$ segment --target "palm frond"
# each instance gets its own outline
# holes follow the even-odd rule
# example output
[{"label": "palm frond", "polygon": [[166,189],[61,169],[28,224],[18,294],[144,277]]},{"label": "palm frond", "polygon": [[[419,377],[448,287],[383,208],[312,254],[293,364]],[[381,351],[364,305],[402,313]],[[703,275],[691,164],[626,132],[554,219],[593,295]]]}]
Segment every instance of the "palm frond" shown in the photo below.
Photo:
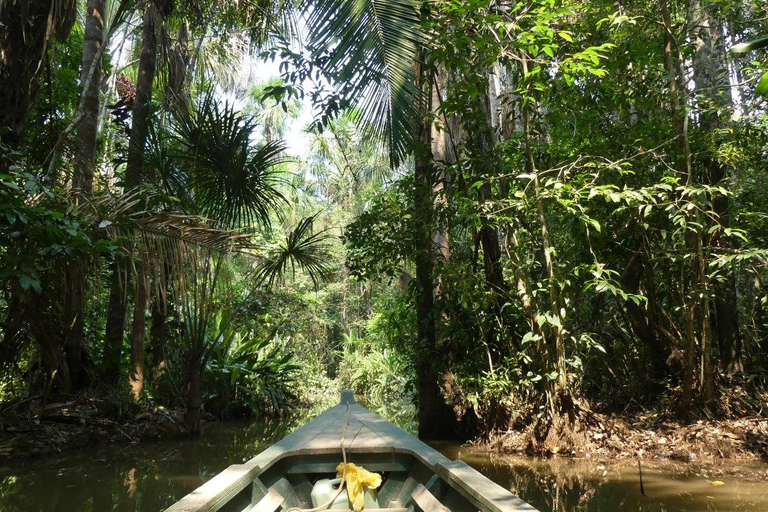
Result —
[{"label": "palm frond", "polygon": [[242,226],[251,227],[255,224],[269,226],[271,213],[278,213],[285,199],[278,189],[282,181],[278,167],[284,160],[283,154],[285,147],[283,141],[274,141],[258,146],[252,141],[257,127],[255,120],[235,111],[234,107],[227,103],[220,105],[210,92],[204,95],[196,107],[187,115],[179,116],[176,125],[179,143],[182,149],[178,157],[185,161],[191,189],[202,215],[216,220],[228,227]]},{"label": "palm frond", "polygon": [[361,120],[389,145],[392,165],[398,165],[410,151],[415,136],[422,96],[415,84],[414,62],[419,48],[424,42],[419,12],[419,4],[413,0],[352,0],[340,2],[336,0],[305,0],[305,7],[312,32],[308,45],[313,58],[320,66],[339,86],[339,94],[343,103],[356,104],[362,114]]},{"label": "palm frond", "polygon": [[326,242],[329,237],[328,230],[313,233],[313,224],[318,214],[302,219],[292,231],[286,235],[286,239],[256,268],[256,278],[259,283],[267,282],[270,287],[280,278],[288,273],[289,268],[293,274],[297,265],[309,275],[316,288],[320,281],[326,279],[330,274],[330,269],[326,262],[330,261]]}]

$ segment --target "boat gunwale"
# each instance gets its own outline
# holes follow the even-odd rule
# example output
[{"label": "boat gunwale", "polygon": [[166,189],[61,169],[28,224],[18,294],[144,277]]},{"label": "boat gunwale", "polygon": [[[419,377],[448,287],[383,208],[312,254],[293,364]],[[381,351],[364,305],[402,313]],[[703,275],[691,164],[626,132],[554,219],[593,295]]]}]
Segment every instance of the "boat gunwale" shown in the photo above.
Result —
[{"label": "boat gunwale", "polygon": [[[536,511],[533,507],[475,470],[462,461],[452,461],[422,441],[363,407],[353,402],[335,405],[244,463],[232,465],[168,508],[165,512],[213,512],[224,506],[227,502],[250,485],[262,474],[280,462],[290,457],[335,454],[340,452],[341,431],[324,437],[326,442],[312,448],[311,444],[320,438],[341,419],[349,424],[356,420],[361,426],[344,444],[348,455],[367,453],[390,453],[411,456],[437,475],[472,503],[479,505],[481,509],[494,512]],[[380,440],[368,438],[364,444],[355,445],[356,436],[364,427]],[[478,484],[482,485],[482,489],[477,489]]]}]

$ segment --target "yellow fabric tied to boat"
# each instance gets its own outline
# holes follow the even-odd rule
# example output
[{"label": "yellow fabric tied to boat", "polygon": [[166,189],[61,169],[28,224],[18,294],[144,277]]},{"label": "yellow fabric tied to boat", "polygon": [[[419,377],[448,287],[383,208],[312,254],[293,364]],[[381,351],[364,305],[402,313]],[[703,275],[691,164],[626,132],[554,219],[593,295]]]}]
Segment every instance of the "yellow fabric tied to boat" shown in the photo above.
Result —
[{"label": "yellow fabric tied to boat", "polygon": [[[382,478],[379,474],[371,472],[361,467],[356,466],[354,463],[346,463],[346,474],[345,479],[349,500],[355,511],[363,510],[366,488],[376,489],[382,484]],[[342,477],[345,463],[340,463],[337,467],[337,477]]]}]

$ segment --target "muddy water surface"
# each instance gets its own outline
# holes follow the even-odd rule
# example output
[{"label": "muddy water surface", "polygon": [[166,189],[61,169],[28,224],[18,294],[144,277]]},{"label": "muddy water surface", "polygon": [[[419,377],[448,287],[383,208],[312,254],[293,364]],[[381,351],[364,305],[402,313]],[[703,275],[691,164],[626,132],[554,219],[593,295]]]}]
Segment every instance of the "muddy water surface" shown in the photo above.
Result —
[{"label": "muddy water surface", "polygon": [[[231,423],[208,425],[204,437],[124,446],[106,446],[35,461],[10,465],[0,462],[0,512],[55,512],[83,511],[156,512],[162,510],[229,465],[248,460],[284,434],[278,425]],[[631,463],[607,464],[585,461],[542,461],[518,458],[500,458],[467,448],[447,445],[439,448],[449,457],[462,459],[543,511],[747,511],[768,512],[768,465],[738,468],[742,475],[762,475],[762,481],[747,481],[745,477],[716,475],[696,476],[677,464],[646,464],[643,469],[645,497],[641,495],[637,467]]]},{"label": "muddy water surface", "polygon": [[640,486],[640,479],[637,461],[621,461],[614,463],[604,463],[587,460],[537,460],[526,458],[489,456],[488,453],[464,447],[446,446],[441,449],[446,456],[463,460],[493,480],[516,494],[542,511],[593,511],[597,512],[634,511],[664,512],[681,511],[768,511],[768,465],[746,465],[715,468],[708,472],[695,472],[682,463],[645,461],[642,468],[643,495]]}]

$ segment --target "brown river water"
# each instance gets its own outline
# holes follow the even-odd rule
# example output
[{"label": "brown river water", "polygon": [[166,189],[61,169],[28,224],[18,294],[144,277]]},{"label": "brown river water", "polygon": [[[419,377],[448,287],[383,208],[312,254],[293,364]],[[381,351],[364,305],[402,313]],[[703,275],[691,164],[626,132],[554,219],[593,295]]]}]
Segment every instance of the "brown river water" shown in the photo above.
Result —
[{"label": "brown river water", "polygon": [[[129,445],[112,445],[21,463],[8,464],[0,462],[0,512],[65,512],[74,511],[159,512],[231,464],[244,462],[282,436],[283,430],[274,425],[229,422],[208,425],[204,436],[198,439],[180,439]],[[497,457],[471,448],[440,444],[439,449],[449,457],[462,459],[504,487],[509,489],[542,511],[753,511],[768,512],[768,466],[745,466],[739,469],[742,477],[692,474],[685,466],[672,463],[644,463],[643,474],[645,496],[641,495],[637,466],[632,462],[611,464],[598,462]],[[762,481],[750,478],[762,474]]]}]

